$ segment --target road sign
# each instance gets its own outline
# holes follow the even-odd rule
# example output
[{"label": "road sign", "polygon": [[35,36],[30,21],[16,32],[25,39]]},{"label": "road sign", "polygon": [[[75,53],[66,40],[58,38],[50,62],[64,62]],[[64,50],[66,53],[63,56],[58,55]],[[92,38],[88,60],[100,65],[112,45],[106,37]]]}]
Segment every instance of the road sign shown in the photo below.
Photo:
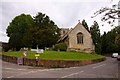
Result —
[{"label": "road sign", "polygon": [[35,55],[36,59],[39,59],[37,58],[41,55],[37,53]]},{"label": "road sign", "polygon": [[18,58],[17,61],[19,65],[22,64],[23,64],[23,59],[22,58]]},{"label": "road sign", "polygon": [[35,57],[39,57],[41,55],[39,54],[35,54]]}]

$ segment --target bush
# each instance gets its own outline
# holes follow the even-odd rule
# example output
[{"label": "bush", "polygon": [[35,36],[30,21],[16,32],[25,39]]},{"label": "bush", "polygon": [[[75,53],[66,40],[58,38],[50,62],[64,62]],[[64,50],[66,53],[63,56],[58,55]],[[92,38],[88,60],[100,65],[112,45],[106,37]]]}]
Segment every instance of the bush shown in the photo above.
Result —
[{"label": "bush", "polygon": [[67,45],[64,43],[59,43],[55,45],[54,50],[58,51],[58,50],[62,51],[66,51],[67,49]]}]

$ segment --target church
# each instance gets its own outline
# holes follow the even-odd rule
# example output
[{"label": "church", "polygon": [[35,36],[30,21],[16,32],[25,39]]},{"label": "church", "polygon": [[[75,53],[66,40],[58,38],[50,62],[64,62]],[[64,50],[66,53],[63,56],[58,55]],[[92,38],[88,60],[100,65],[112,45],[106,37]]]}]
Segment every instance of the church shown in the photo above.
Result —
[{"label": "church", "polygon": [[61,34],[61,38],[57,41],[60,42],[58,43],[63,42],[67,44],[67,51],[73,51],[80,52],[93,53],[95,50],[95,46],[94,46],[92,38],[90,32],[88,32],[84,26],[79,22],[78,23],[75,27],[70,29],[68,28],[61,28],[60,32]]}]

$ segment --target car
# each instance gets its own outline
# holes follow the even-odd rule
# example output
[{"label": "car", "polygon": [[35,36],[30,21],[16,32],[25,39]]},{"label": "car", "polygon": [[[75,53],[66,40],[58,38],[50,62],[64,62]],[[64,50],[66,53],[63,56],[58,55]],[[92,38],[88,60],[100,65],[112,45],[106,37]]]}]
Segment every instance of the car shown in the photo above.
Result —
[{"label": "car", "polygon": [[112,56],[112,58],[117,58],[118,57],[118,53],[113,53]]},{"label": "car", "polygon": [[118,61],[120,61],[120,55],[118,55],[117,58]]}]

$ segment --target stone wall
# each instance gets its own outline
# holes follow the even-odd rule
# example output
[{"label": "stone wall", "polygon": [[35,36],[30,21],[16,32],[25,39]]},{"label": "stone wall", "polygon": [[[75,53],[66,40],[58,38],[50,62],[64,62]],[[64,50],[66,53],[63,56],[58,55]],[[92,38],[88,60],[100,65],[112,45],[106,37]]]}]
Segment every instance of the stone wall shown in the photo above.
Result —
[{"label": "stone wall", "polygon": [[[100,62],[105,60],[107,58],[103,58],[94,60],[86,60],[72,61],[58,60],[40,60],[32,59],[22,58],[23,60],[22,59],[23,63],[22,65],[35,66],[39,66],[37,67],[41,66],[40,67],[55,68],[59,68],[72,67],[81,66],[91,64]],[[17,58],[15,57],[13,57],[2,55],[2,60],[13,63],[17,63],[15,64],[19,63],[17,62]]]},{"label": "stone wall", "polygon": [[15,57],[2,55],[2,60],[6,61],[7,62],[16,63],[17,65],[17,58]]}]

